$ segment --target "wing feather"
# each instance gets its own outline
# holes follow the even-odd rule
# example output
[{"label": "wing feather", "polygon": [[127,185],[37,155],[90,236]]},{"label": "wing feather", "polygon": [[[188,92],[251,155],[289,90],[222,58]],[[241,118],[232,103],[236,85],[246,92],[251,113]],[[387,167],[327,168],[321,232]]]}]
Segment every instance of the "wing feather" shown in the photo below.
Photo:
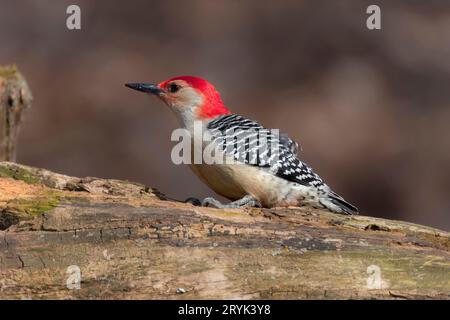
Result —
[{"label": "wing feather", "polygon": [[285,134],[279,134],[275,131],[271,130],[265,128],[257,122],[235,114],[219,117],[208,124],[208,129],[212,131],[213,138],[216,142],[222,144],[222,148],[227,154],[232,155],[234,159],[238,162],[260,167],[268,168],[277,176],[286,180],[308,186],[319,188],[327,187],[319,176],[308,166],[297,158],[298,144]]}]

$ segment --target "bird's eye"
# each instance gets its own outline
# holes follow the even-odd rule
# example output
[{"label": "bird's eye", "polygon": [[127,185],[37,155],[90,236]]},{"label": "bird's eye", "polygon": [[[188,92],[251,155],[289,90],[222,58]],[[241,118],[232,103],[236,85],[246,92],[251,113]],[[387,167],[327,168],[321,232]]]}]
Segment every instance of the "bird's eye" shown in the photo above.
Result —
[{"label": "bird's eye", "polygon": [[168,91],[171,93],[174,93],[178,91],[181,87],[182,86],[180,86],[175,83],[171,83],[168,87]]}]

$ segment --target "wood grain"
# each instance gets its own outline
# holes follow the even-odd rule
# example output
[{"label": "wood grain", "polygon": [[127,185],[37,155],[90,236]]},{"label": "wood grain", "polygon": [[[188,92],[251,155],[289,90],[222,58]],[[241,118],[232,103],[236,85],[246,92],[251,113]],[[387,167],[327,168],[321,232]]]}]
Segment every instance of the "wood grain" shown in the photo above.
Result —
[{"label": "wood grain", "polygon": [[[139,184],[116,180],[71,177],[36,168],[5,162],[0,165],[0,298],[9,299],[247,299],[450,299],[450,236],[448,232],[410,223],[360,216],[346,216],[315,209],[297,208],[262,209],[253,208],[224,210],[197,207],[168,199],[156,190]],[[68,289],[66,283],[69,276],[66,269],[72,265],[79,266],[81,273],[80,289]]]}]

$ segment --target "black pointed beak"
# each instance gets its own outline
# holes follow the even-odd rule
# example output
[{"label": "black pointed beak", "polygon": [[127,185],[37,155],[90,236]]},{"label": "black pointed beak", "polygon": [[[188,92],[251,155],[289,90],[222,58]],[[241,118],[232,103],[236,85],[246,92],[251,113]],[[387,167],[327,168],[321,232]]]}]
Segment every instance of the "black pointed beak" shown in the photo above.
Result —
[{"label": "black pointed beak", "polygon": [[158,86],[153,84],[139,83],[126,83],[125,86],[135,90],[153,94],[159,96],[164,93],[164,90],[159,87]]}]

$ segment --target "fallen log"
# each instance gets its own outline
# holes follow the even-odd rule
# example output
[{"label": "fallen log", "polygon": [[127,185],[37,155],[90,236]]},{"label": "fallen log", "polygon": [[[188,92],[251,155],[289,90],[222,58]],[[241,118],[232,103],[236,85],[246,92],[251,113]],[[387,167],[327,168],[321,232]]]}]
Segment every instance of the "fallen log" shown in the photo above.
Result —
[{"label": "fallen log", "polygon": [[0,162],[0,298],[6,299],[230,299],[450,299],[450,233],[411,223],[362,216],[346,216],[315,209],[299,208],[260,209],[256,208],[232,209],[205,208],[170,200],[155,189],[131,182],[96,178],[77,178],[8,162]]}]

